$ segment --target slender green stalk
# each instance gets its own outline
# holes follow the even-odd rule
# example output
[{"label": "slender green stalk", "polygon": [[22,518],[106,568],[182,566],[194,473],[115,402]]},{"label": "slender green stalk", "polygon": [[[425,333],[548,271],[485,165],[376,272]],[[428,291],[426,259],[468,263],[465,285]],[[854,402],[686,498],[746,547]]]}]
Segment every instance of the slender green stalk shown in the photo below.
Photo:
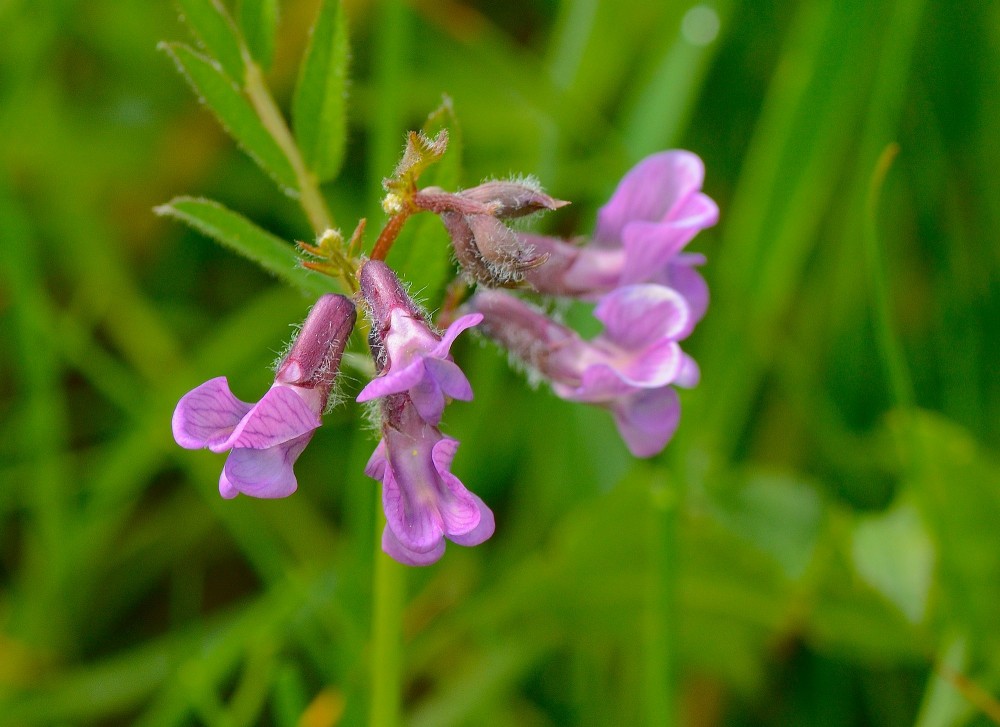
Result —
[{"label": "slender green stalk", "polygon": [[866,204],[863,241],[868,268],[878,342],[896,404],[907,408],[913,405],[913,389],[902,348],[893,330],[891,297],[888,287],[887,266],[882,248],[879,243],[877,227],[877,207],[881,189],[892,162],[899,151],[898,144],[892,143],[887,146],[879,158],[870,182]]},{"label": "slender green stalk", "polygon": [[334,222],[320,191],[313,174],[308,170],[292,134],[285,120],[267,87],[259,68],[246,54],[247,71],[245,81],[245,89],[248,97],[262,122],[287,157],[295,173],[299,189],[299,201],[317,237],[327,230],[333,228]]},{"label": "slender green stalk", "polygon": [[[379,514],[376,520],[372,618],[372,643],[369,724],[381,727],[395,727],[400,724],[402,673],[402,613],[405,597],[405,568],[388,557],[381,551],[381,530],[385,522],[379,502],[375,508]],[[370,180],[375,181],[390,173],[396,163],[404,139],[400,88],[405,88],[407,71],[406,50],[409,33],[409,19],[402,0],[382,0],[376,4],[376,22],[381,31],[376,34],[372,71],[374,86],[379,91],[373,117],[369,120],[372,140],[368,169]],[[380,220],[383,216],[379,194],[373,201],[372,219]],[[393,227],[391,220],[385,228]],[[381,488],[373,488],[378,494]]]},{"label": "slender green stalk", "polygon": [[[400,724],[401,691],[402,685],[402,614],[405,598],[405,567],[388,557],[381,549],[381,527],[376,526],[372,635],[371,678],[369,724],[381,727],[395,727]],[[384,525],[384,518],[380,516],[379,521]]]},{"label": "slender green stalk", "polygon": [[677,686],[675,585],[677,540],[676,536],[677,504],[676,492],[665,483],[654,480],[650,488],[650,504],[647,528],[648,568],[642,629],[645,652],[643,685],[644,722],[651,727],[664,727],[678,724],[676,690]]}]

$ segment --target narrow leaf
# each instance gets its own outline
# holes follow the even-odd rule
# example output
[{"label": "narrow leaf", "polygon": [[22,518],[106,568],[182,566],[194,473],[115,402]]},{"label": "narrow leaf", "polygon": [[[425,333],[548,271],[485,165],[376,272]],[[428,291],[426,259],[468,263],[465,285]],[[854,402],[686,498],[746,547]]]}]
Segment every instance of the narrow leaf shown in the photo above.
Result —
[{"label": "narrow leaf", "polygon": [[289,160],[265,127],[248,101],[227,77],[217,64],[183,44],[173,43],[161,43],[160,47],[169,53],[205,105],[212,110],[228,133],[235,139],[260,167],[270,174],[285,191],[297,189],[296,177]]},{"label": "narrow leaf", "polygon": [[277,0],[243,0],[239,4],[238,11],[239,23],[244,35],[244,39],[254,58],[265,70],[272,65],[274,54],[276,29],[278,20],[278,11]]},{"label": "narrow leaf", "polygon": [[347,29],[342,4],[339,0],[323,0],[301,67],[293,102],[293,119],[295,134],[306,161],[321,182],[334,178],[342,165],[346,138],[346,113],[345,106],[348,47]]},{"label": "narrow leaf", "polygon": [[188,24],[199,43],[209,55],[217,59],[225,73],[240,86],[244,85],[246,69],[239,32],[230,16],[219,0],[177,0],[184,21]]},{"label": "narrow leaf", "polygon": [[186,197],[179,197],[154,209],[157,214],[178,219],[257,264],[265,270],[306,292],[317,294],[329,292],[334,288],[333,284],[299,266],[299,258],[291,245],[262,229],[241,215],[212,200]]}]

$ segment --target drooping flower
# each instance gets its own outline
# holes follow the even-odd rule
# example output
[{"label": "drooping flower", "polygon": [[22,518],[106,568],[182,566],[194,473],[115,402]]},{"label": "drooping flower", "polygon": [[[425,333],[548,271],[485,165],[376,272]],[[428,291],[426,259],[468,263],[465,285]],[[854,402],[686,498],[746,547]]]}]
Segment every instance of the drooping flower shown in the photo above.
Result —
[{"label": "drooping flower", "polygon": [[293,465],[319,425],[347,340],[356,320],[355,306],[346,296],[329,294],[323,296],[315,303],[290,349],[278,366],[273,385],[255,405],[244,402],[232,395],[225,377],[214,378],[188,392],[178,403],[172,419],[173,436],[179,445],[187,449],[207,448],[214,452],[230,451],[219,481],[220,495],[229,499],[240,493],[256,497],[275,498],[292,494],[297,486]]},{"label": "drooping flower", "polygon": [[449,193],[434,186],[420,190],[413,199],[418,207],[438,214],[450,235],[455,256],[466,278],[491,287],[506,287],[519,284],[527,271],[544,263],[547,255],[536,253],[531,244],[505,224],[504,220],[514,219],[545,210],[554,210],[569,204],[544,193],[536,181],[529,178],[514,180],[493,180],[457,193]]},{"label": "drooping flower", "polygon": [[393,394],[407,393],[422,418],[433,426],[440,422],[447,398],[471,401],[473,394],[468,379],[450,355],[450,349],[457,336],[466,329],[479,323],[482,316],[476,313],[461,316],[450,325],[442,336],[433,331],[403,289],[397,277],[383,261],[369,260],[363,266],[360,275],[361,289],[373,318],[371,343],[379,373],[360,393],[357,400],[363,402]]},{"label": "drooping flower", "polygon": [[386,526],[383,531],[382,546],[387,554],[406,565],[430,565],[443,555],[446,539],[465,546],[479,545],[494,533],[494,515],[480,498],[469,492],[449,469],[459,444],[456,440],[445,436],[419,413],[407,394],[390,394],[382,400],[382,438],[365,468],[366,475],[382,482]]},{"label": "drooping flower", "polygon": [[687,299],[691,313],[688,332],[701,317],[707,304],[707,286],[694,268],[704,262],[702,255],[683,253],[683,249],[699,231],[715,224],[718,219],[718,206],[700,190],[704,176],[704,167],[699,157],[691,152],[675,150],[654,154],[641,161],[626,174],[609,201],[599,212],[595,233],[589,244],[578,246],[556,238],[526,234],[520,236],[537,256],[547,255],[545,262],[524,272],[524,279],[540,293],[594,298],[619,286],[641,283],[657,283],[673,287]]},{"label": "drooping flower", "polygon": [[680,349],[677,340],[687,327],[690,314],[684,298],[674,290],[653,283],[619,287],[603,297],[593,312],[604,325],[604,331],[590,342],[517,297],[498,291],[479,291],[471,300],[468,307],[484,315],[481,330],[550,382],[553,391],[561,398],[598,405],[610,410],[629,449],[637,456],[651,456],[663,448],[674,433],[679,416],[679,400],[670,385],[689,386],[698,382],[697,364]]}]

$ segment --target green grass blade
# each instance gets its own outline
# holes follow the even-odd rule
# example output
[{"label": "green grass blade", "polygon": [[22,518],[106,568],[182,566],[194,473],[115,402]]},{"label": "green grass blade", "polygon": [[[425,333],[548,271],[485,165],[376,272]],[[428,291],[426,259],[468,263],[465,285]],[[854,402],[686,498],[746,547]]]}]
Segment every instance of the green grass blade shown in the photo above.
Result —
[{"label": "green grass blade", "polygon": [[[870,27],[878,8],[828,3],[805,5],[794,23],[771,84],[735,193],[724,220],[723,253],[716,263],[714,312],[703,329],[706,343],[703,369],[706,380],[718,383],[712,399],[703,409],[709,421],[700,425],[717,450],[731,454],[752,409],[753,400],[775,353],[774,343],[781,337],[781,317],[789,312],[809,254],[819,242],[822,220],[834,199],[835,183],[846,162],[862,110],[857,80],[877,54],[879,41],[875,33],[857,33],[856,27]],[[750,345],[732,331],[756,331]]]},{"label": "green grass blade", "polygon": [[242,86],[245,80],[246,68],[242,44],[237,27],[219,0],[176,0],[183,18],[200,44],[210,56],[218,60],[221,67],[230,78]]},{"label": "green grass blade", "polygon": [[226,130],[261,168],[270,174],[284,190],[296,190],[298,186],[295,173],[289,159],[266,128],[251,105],[227,76],[220,65],[183,44],[175,43],[161,43],[160,47],[168,52],[202,101],[215,115]]},{"label": "green grass blade", "polygon": [[343,161],[346,138],[346,111],[345,104],[348,57],[348,42],[346,22],[342,4],[339,0],[324,0],[311,33],[309,43],[303,59],[293,102],[293,119],[295,134],[306,162],[321,182],[334,178],[339,171]]},{"label": "green grass blade", "polygon": [[238,17],[245,41],[253,57],[259,65],[266,69],[270,67],[274,59],[275,41],[276,30],[279,16],[277,0],[242,0],[238,7]]},{"label": "green grass blade", "polygon": [[298,255],[290,245],[262,229],[241,215],[211,200],[185,197],[178,197],[166,204],[158,206],[155,210],[157,214],[178,219],[256,263],[265,270],[308,293],[320,294],[331,291],[333,284],[300,267]]},{"label": "green grass blade", "polygon": [[[15,391],[22,391],[20,405],[21,413],[15,432],[30,474],[20,486],[27,505],[28,525],[24,536],[18,607],[10,621],[15,632],[33,643],[50,647],[70,639],[71,624],[65,611],[58,607],[66,605],[65,579],[71,567],[72,552],[65,546],[65,535],[73,523],[69,512],[72,476],[60,454],[65,449],[69,435],[68,407],[63,388],[55,385],[63,376],[62,366],[56,354],[56,342],[52,340],[53,312],[45,293],[42,265],[35,251],[29,219],[22,213],[15,197],[0,182],[0,236],[4,241],[4,266],[0,274],[0,287],[12,300],[13,347],[28,354],[21,357],[14,378]],[[45,616],[58,608],[58,617]]]},{"label": "green grass blade", "polygon": [[[712,33],[711,26],[714,20],[716,34],[720,23],[728,18],[729,4],[723,3],[716,7],[701,6],[688,12],[681,21],[674,14],[668,14],[669,21],[662,34],[669,38],[671,30],[676,31],[680,25],[681,32],[674,32],[672,41],[665,44],[652,66],[650,77],[640,88],[625,119],[623,136],[631,160],[636,161],[648,154],[674,145],[686,124],[701,90],[704,77],[720,43]],[[703,26],[700,36],[686,26],[692,23],[692,17]]]}]

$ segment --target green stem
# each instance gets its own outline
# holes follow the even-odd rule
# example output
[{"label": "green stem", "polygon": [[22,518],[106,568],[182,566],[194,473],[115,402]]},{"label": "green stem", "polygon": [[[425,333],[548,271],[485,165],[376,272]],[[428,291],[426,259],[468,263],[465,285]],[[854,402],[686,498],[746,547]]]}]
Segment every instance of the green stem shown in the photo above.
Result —
[{"label": "green stem", "polygon": [[645,725],[663,727],[678,724],[676,697],[676,662],[677,640],[675,594],[676,549],[677,545],[676,527],[679,494],[666,483],[654,481],[650,488],[650,514],[647,529],[648,565],[644,610],[642,627],[645,647],[643,688]]},{"label": "green stem", "polygon": [[314,232],[318,236],[334,226],[333,220],[314,177],[307,167],[290,130],[268,89],[258,66],[249,58],[249,54],[245,53],[246,68],[245,89],[250,101],[265,127],[288,158],[297,179],[300,203]]},{"label": "green stem", "polygon": [[908,408],[912,407],[914,399],[913,390],[902,347],[894,332],[892,320],[892,305],[888,282],[888,266],[879,240],[877,227],[878,203],[884,181],[892,162],[899,151],[899,145],[892,143],[887,145],[878,159],[868,187],[868,194],[865,206],[863,243],[867,261],[877,339],[896,405]]},{"label": "green stem", "polygon": [[[374,580],[373,585],[373,609],[370,705],[369,724],[381,727],[397,727],[400,723],[402,676],[402,616],[405,597],[405,567],[387,556],[381,549],[381,527],[376,527]],[[380,516],[379,521],[384,525],[384,518]]]}]

